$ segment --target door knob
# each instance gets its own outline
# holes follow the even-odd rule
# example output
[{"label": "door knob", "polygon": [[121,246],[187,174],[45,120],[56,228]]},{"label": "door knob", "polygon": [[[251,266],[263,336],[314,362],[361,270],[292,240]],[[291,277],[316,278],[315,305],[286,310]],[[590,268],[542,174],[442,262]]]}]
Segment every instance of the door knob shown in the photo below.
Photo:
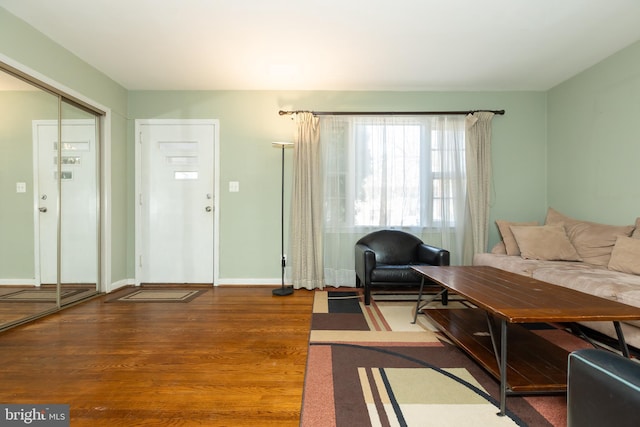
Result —
[{"label": "door knob", "polygon": [[39,211],[43,213],[47,212],[47,208],[45,207],[41,207],[40,206]]},{"label": "door knob", "polygon": [[212,211],[212,207],[211,206],[207,206],[205,209],[206,212],[210,212]]}]

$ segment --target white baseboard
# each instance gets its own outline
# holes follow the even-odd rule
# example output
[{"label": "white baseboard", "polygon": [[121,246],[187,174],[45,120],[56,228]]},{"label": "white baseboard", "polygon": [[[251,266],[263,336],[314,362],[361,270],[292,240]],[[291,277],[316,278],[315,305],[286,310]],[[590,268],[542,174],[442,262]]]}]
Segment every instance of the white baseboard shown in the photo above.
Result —
[{"label": "white baseboard", "polygon": [[263,285],[268,286],[281,285],[281,279],[264,279],[246,278],[242,279],[230,278],[220,278],[216,284],[216,286],[225,285],[225,286],[230,285],[244,285],[259,286]]},{"label": "white baseboard", "polygon": [[10,285],[31,286],[35,286],[35,280],[33,279],[0,279],[0,286],[4,285],[8,286]]},{"label": "white baseboard", "polygon": [[[35,279],[0,279],[0,286],[8,286],[12,285],[27,286],[35,286]],[[134,285],[135,281],[132,279],[124,279],[106,286],[105,292],[111,292],[124,286],[130,285]]]},{"label": "white baseboard", "polygon": [[[281,284],[281,279],[279,278],[262,279],[248,278],[222,278],[214,285],[217,286],[223,285],[227,286],[231,285],[242,286],[276,286]],[[135,279],[131,278],[127,278],[111,283],[106,286],[104,291],[108,293],[126,286],[135,285]],[[0,286],[7,285],[34,286],[34,279],[0,279]],[[290,283],[285,282],[285,284],[290,285]]]},{"label": "white baseboard", "polygon": [[[220,278],[213,286],[218,286],[222,285],[227,286],[274,286],[281,285],[281,278],[258,279],[254,278]],[[105,292],[108,293],[118,289],[122,287],[136,284],[135,279],[129,278],[112,283],[106,287]],[[286,282],[284,283],[289,285],[291,284]]]},{"label": "white baseboard", "polygon": [[112,283],[111,284],[106,286],[105,292],[108,293],[128,285],[135,285],[135,280],[133,279],[122,279],[122,280]]}]

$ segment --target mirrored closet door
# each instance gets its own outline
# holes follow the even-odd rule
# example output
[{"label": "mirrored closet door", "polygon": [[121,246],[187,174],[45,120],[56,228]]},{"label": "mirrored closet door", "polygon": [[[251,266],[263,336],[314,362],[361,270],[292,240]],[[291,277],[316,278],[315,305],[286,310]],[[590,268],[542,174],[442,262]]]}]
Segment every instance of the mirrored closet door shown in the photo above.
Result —
[{"label": "mirrored closet door", "polygon": [[58,310],[62,307],[96,294],[99,289],[99,180],[100,116],[67,100],[61,95],[42,88],[26,79],[0,69],[0,219],[0,330]]}]

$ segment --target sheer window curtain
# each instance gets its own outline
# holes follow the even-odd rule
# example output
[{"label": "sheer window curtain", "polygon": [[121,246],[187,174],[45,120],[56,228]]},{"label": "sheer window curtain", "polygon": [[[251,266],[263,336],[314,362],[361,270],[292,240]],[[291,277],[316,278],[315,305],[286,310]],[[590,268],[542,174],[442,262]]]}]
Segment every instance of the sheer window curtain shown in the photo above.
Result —
[{"label": "sheer window curtain", "polygon": [[465,251],[463,263],[467,265],[472,264],[473,256],[477,253],[486,252],[488,239],[491,181],[492,177],[491,147],[492,131],[492,120],[495,113],[487,112],[477,112],[466,117],[467,176],[469,177],[468,190],[469,208],[468,212],[471,224],[472,247]]},{"label": "sheer window curtain", "polygon": [[291,275],[293,287],[297,289],[303,288],[310,289],[324,288],[322,228],[323,218],[322,211],[323,189],[322,190],[321,158],[319,138],[319,119],[310,113],[298,113],[295,118],[297,126],[297,136],[294,145],[293,179],[291,203],[290,244]]},{"label": "sheer window curtain", "polygon": [[320,121],[320,144],[322,148],[322,160],[324,195],[324,215],[323,232],[325,284],[332,286],[355,286],[354,255],[354,243],[367,233],[384,228],[402,229],[419,237],[426,243],[446,248],[451,252],[452,264],[461,264],[465,230],[466,209],[465,116],[375,116],[371,117],[349,116],[321,116]]}]

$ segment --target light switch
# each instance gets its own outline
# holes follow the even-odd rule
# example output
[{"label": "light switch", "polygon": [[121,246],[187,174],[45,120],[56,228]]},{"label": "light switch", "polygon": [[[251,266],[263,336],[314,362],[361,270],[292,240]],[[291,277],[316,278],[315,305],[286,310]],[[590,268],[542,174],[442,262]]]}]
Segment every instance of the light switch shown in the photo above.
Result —
[{"label": "light switch", "polygon": [[24,182],[17,182],[16,185],[16,192],[19,193],[26,193],[26,183]]},{"label": "light switch", "polygon": [[239,182],[237,181],[230,181],[229,184],[229,192],[239,192]]}]

